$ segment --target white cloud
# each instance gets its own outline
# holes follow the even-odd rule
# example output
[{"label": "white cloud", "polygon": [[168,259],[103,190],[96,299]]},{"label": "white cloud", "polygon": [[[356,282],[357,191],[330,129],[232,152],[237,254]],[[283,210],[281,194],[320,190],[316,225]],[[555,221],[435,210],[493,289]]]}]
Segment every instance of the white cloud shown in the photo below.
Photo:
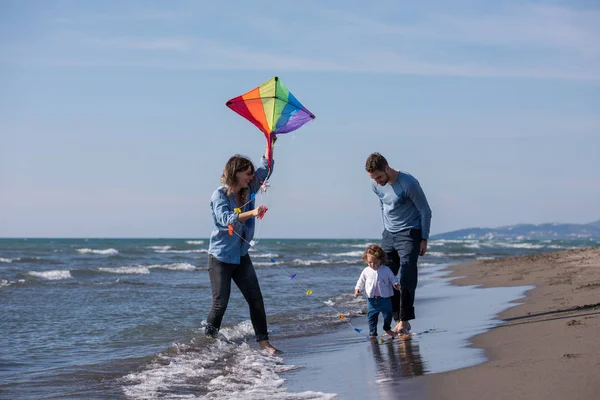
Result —
[{"label": "white cloud", "polygon": [[[513,77],[578,80],[600,82],[600,16],[600,11],[583,11],[553,6],[524,5],[483,13],[442,13],[434,11],[416,15],[410,22],[391,22],[383,16],[375,17],[347,11],[315,9],[305,18],[296,16],[283,25],[276,15],[265,14],[257,24],[250,14],[231,21],[229,36],[213,32],[219,24],[209,24],[210,14],[192,28],[188,27],[176,35],[163,26],[151,37],[139,35],[114,35],[90,31],[55,34],[55,40],[42,49],[31,47],[26,43],[5,44],[0,61],[6,64],[37,64],[68,67],[129,67],[204,70],[212,69],[330,71],[345,71],[433,76],[490,77]],[[156,17],[187,20],[186,14],[158,13],[124,15],[120,18],[148,21]],[[167,52],[177,53],[176,59],[162,57]],[[255,22],[243,24],[244,19]]]}]

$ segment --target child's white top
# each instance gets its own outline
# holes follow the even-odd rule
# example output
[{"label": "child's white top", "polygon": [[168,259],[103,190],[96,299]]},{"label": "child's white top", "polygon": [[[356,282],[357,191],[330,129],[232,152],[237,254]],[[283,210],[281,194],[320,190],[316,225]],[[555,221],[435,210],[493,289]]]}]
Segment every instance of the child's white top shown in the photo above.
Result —
[{"label": "child's white top", "polygon": [[393,285],[398,283],[398,280],[389,267],[382,265],[376,271],[370,267],[366,267],[362,272],[356,284],[355,288],[365,292],[368,298],[379,296],[382,297],[393,297]]}]

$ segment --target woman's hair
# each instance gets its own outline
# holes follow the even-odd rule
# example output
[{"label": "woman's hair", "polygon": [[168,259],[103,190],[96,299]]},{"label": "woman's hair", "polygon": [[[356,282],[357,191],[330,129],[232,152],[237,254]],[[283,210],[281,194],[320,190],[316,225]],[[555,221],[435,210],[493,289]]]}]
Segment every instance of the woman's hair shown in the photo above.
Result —
[{"label": "woman's hair", "polygon": [[365,168],[368,173],[372,173],[376,171],[385,171],[385,169],[388,165],[388,163],[384,156],[377,152],[370,154],[365,163]]},{"label": "woman's hair", "polygon": [[[229,159],[225,165],[221,179],[221,183],[228,187],[228,194],[231,194],[231,188],[237,184],[236,174],[247,170],[249,166],[253,175],[255,171],[252,161],[248,158],[242,155],[236,154]],[[248,188],[241,190],[240,194],[242,203],[246,203],[248,192]]]},{"label": "woman's hair", "polygon": [[370,255],[374,256],[380,260],[382,265],[385,265],[387,262],[387,256],[382,247],[376,244],[373,244],[368,246],[364,253],[363,252],[362,258],[366,263],[367,261],[367,256]]}]

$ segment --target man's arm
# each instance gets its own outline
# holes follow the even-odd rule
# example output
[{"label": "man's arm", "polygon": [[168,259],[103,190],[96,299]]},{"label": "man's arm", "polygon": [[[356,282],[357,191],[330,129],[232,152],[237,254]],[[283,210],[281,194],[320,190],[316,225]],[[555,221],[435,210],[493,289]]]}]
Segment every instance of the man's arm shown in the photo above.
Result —
[{"label": "man's arm", "polygon": [[425,195],[418,181],[415,179],[409,186],[408,194],[410,199],[411,199],[419,212],[421,220],[421,239],[419,256],[425,255],[427,248],[427,243],[429,236],[432,213]]}]

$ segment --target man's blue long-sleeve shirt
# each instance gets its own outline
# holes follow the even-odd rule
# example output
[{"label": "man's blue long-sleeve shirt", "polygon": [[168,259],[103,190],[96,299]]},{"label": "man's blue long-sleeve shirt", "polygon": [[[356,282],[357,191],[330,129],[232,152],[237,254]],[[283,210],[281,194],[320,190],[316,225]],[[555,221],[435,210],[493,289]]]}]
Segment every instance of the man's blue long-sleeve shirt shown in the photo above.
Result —
[{"label": "man's blue long-sleeve shirt", "polygon": [[[214,228],[210,236],[209,253],[224,263],[239,264],[241,257],[247,255],[250,247],[249,242],[253,240],[255,227],[255,218],[251,218],[243,223],[238,221],[238,215],[233,211],[237,207],[236,199],[234,194],[227,196],[227,186],[220,186],[213,192],[210,203],[210,206],[214,224]],[[274,164],[273,159],[271,162],[271,169],[268,168],[268,162],[266,158],[262,157],[260,167],[256,168],[254,177],[249,186],[248,192],[249,196],[258,192],[262,183],[269,177],[272,172]],[[254,200],[249,200],[245,206],[241,208],[242,212],[250,211],[255,208]],[[232,225],[235,232],[233,235],[229,235],[228,226]],[[245,242],[240,238],[244,236]]]},{"label": "man's blue long-sleeve shirt", "polygon": [[432,213],[424,193],[417,179],[407,173],[399,172],[395,181],[384,186],[380,186],[373,180],[372,185],[373,190],[379,198],[381,207],[382,217],[384,228],[388,231],[394,233],[409,229],[421,229],[421,233],[422,239],[428,239],[430,230],[431,217]]}]

